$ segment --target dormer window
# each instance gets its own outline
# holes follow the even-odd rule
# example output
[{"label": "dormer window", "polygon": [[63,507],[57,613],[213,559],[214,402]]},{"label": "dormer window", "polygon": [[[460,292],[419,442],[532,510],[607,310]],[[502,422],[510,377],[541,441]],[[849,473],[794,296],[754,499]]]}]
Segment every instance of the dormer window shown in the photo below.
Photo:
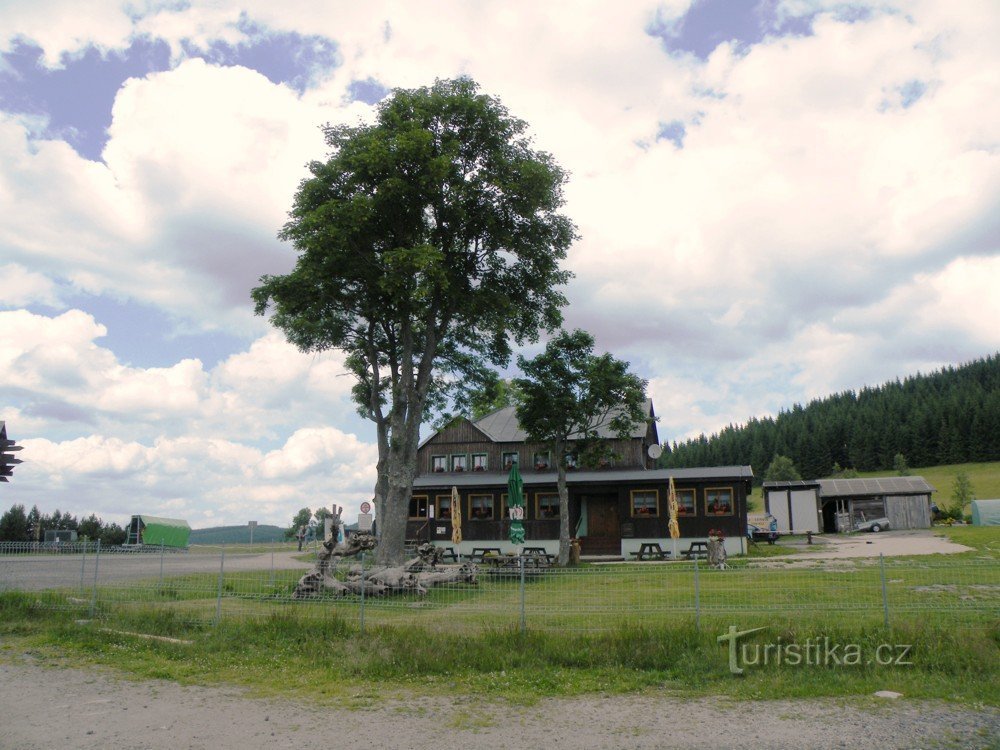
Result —
[{"label": "dormer window", "polygon": [[431,468],[432,472],[446,472],[446,467],[447,457],[443,455],[433,455],[431,461]]},{"label": "dormer window", "polygon": [[487,469],[487,454],[483,453],[472,454],[472,469],[476,472],[485,472]]},{"label": "dormer window", "polygon": [[468,456],[464,454],[451,455],[451,472],[465,472],[468,468]]},{"label": "dormer window", "polygon": [[503,452],[502,457],[504,470],[510,470],[513,465],[519,462],[519,453],[515,451],[513,452]]},{"label": "dormer window", "polygon": [[550,468],[550,456],[549,452],[537,452],[533,454],[533,465],[536,470],[546,470]]}]

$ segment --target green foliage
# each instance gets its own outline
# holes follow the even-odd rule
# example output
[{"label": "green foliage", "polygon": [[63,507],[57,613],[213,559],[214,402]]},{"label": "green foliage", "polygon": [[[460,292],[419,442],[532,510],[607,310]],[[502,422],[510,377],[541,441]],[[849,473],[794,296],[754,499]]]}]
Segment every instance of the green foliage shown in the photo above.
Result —
[{"label": "green foliage", "polygon": [[798,481],[802,479],[801,475],[793,462],[789,457],[780,455],[775,455],[764,476],[765,481]]},{"label": "green foliage", "polygon": [[558,469],[557,482],[560,500],[560,539],[559,564],[564,566],[568,562],[570,535],[566,473],[571,456],[579,465],[593,465],[610,456],[605,438],[610,434],[622,438],[628,437],[634,428],[648,418],[645,408],[645,381],[628,371],[628,363],[616,359],[609,354],[594,355],[594,336],[579,329],[572,332],[561,332],[549,341],[543,352],[530,360],[520,355],[517,362],[525,377],[513,380],[517,395],[517,417],[530,441],[548,445]]},{"label": "green foliage", "polygon": [[774,454],[788,455],[806,478],[822,478],[834,463],[864,472],[893,470],[896,456],[903,455],[909,467],[1000,460],[1000,353],[967,364],[855,391],[847,391],[782,411],[777,417],[754,418],[742,425],[731,425],[711,437],[701,436],[673,446],[659,459],[662,467],[679,467],[746,464],[759,468],[766,465]]},{"label": "green foliage", "polygon": [[837,463],[835,463],[829,475],[829,478],[836,478],[851,479],[861,477],[860,473],[855,468],[843,468]]},{"label": "green foliage", "polygon": [[380,104],[373,124],[325,127],[329,159],[309,164],[310,177],[301,183],[280,238],[293,244],[299,256],[294,270],[285,276],[264,276],[252,293],[257,314],[271,314],[271,321],[302,351],[342,350],[356,382],[352,392],[360,414],[376,423],[378,454],[376,493],[385,505],[378,509],[382,539],[378,555],[385,561],[400,559],[420,426],[433,410],[440,411],[458,392],[490,378],[490,366],[506,365],[515,346],[537,339],[539,329],[557,328],[566,299],[558,289],[571,275],[558,267],[576,235],[572,222],[560,212],[566,175],[549,154],[532,149],[524,122],[513,117],[498,100],[480,93],[472,79],[460,78],[413,90],[397,90]]},{"label": "green foliage", "polygon": [[893,463],[893,470],[900,476],[909,476],[911,473],[908,463],[905,457],[902,453],[898,453],[894,456]]},{"label": "green foliage", "polygon": [[24,506],[19,504],[15,504],[0,517],[0,541],[28,541],[28,526],[27,516]]},{"label": "green foliage", "polygon": [[304,529],[309,525],[313,515],[310,508],[306,507],[300,509],[294,516],[290,525],[286,531],[284,536],[289,539],[294,538],[298,532],[300,528]]},{"label": "green foliage", "polygon": [[963,519],[965,514],[965,509],[975,497],[973,487],[968,474],[963,471],[958,473],[955,477],[952,488],[951,503],[948,509],[952,518],[959,520]]}]

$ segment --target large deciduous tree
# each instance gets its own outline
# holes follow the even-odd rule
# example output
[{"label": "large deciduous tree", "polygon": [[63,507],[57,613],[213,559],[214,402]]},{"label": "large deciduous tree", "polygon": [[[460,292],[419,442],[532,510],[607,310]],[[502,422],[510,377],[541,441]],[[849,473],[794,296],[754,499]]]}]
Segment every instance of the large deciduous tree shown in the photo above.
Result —
[{"label": "large deciduous tree", "polygon": [[616,359],[609,354],[594,355],[594,337],[584,330],[561,332],[548,342],[544,351],[532,359],[518,357],[518,364],[525,377],[514,379],[517,418],[531,442],[547,443],[557,468],[557,480],[560,508],[560,534],[559,565],[567,565],[570,541],[567,472],[570,460],[582,465],[592,465],[609,454],[606,439],[609,435],[627,439],[637,425],[648,419],[645,396],[646,381],[628,371],[628,363]]},{"label": "large deciduous tree", "polygon": [[536,339],[539,330],[557,328],[565,299],[558,289],[570,276],[558,266],[575,236],[575,226],[560,212],[565,175],[548,154],[533,150],[523,122],[511,116],[497,99],[481,94],[473,80],[463,79],[438,81],[432,87],[396,91],[379,106],[374,124],[325,127],[329,159],[309,164],[310,176],[299,186],[288,221],[279,236],[293,244],[299,255],[295,270],[284,276],[265,276],[253,293],[257,314],[272,312],[271,321],[302,351],[341,349],[357,381],[353,393],[361,414],[375,422],[378,448],[376,492],[380,539],[378,557],[385,563],[401,562],[421,422],[453,385],[471,383],[489,367],[509,362],[512,346]]}]

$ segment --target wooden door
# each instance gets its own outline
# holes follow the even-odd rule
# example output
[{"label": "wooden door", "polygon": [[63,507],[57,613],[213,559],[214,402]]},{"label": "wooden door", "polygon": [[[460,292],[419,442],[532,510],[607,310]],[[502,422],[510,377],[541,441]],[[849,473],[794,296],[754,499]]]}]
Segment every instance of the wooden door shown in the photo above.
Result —
[{"label": "wooden door", "polygon": [[592,497],[588,499],[588,536],[606,538],[610,537],[619,538],[619,529],[617,503],[614,498]]}]

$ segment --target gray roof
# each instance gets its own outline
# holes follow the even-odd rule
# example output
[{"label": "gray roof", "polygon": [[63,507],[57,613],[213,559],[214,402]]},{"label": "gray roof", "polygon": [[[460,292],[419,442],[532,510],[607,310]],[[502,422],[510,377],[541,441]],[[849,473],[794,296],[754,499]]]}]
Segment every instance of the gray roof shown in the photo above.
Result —
[{"label": "gray roof", "polygon": [[818,480],[822,497],[841,497],[863,495],[888,495],[929,494],[936,491],[923,477],[914,476],[894,477],[835,479],[824,479]]},{"label": "gray roof", "polygon": [[[568,485],[646,481],[653,482],[667,482],[671,476],[676,480],[714,480],[753,479],[751,466],[730,466],[695,468],[657,469],[650,470],[636,469],[590,471],[572,471],[567,474]],[[413,485],[414,489],[422,489],[460,487],[487,487],[506,486],[508,477],[507,472],[469,472],[454,474],[427,474],[416,477]],[[525,485],[554,485],[557,481],[557,472],[527,472],[521,475]]]},{"label": "gray roof", "polygon": [[[523,442],[527,440],[527,435],[517,420],[515,407],[508,405],[472,423],[495,442]],[[647,422],[641,422],[633,428],[631,438],[644,438],[647,430]],[[598,428],[598,436],[604,438],[612,438],[617,437],[606,423]],[[644,409],[645,414],[649,415],[653,413],[652,401],[647,398]],[[614,412],[609,417],[609,422],[618,412]]]}]

